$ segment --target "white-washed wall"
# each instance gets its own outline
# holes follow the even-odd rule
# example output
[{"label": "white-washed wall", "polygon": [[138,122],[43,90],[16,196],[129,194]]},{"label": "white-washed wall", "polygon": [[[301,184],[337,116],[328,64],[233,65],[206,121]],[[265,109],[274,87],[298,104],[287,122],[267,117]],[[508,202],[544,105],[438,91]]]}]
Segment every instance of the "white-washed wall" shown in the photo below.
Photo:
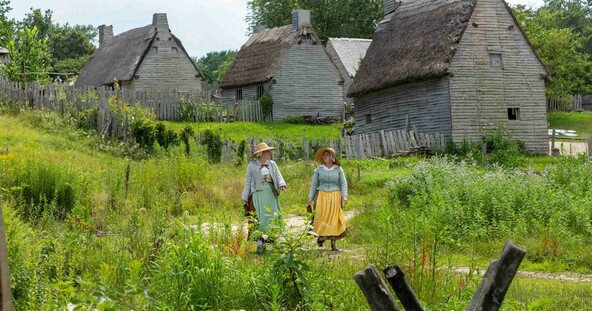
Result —
[{"label": "white-washed wall", "polygon": [[[528,150],[543,153],[548,152],[546,106],[543,80],[540,76],[546,72],[501,0],[479,0],[450,67],[450,88],[453,140],[458,143],[466,139],[477,141],[481,139],[484,128],[491,128],[500,123],[513,132],[515,137],[525,143]],[[502,69],[495,69],[490,66],[490,53],[498,53],[502,55]],[[520,120],[508,120],[507,108],[520,108]]]},{"label": "white-washed wall", "polygon": [[[360,134],[378,132],[382,130],[404,130],[409,118],[408,130],[416,130],[423,133],[439,133],[446,137],[451,137],[451,123],[448,84],[448,78],[444,77],[440,79],[410,83],[361,97],[355,98],[354,111],[356,123],[355,133]],[[366,115],[370,115],[371,123],[366,123]]]},{"label": "white-washed wall", "polygon": [[278,82],[271,85],[270,92],[274,102],[273,112],[274,120],[278,121],[291,116],[313,115],[341,117],[343,109],[342,87],[339,83],[340,76],[321,44],[301,43],[290,48],[274,78]]},{"label": "white-washed wall", "polygon": [[[133,79],[129,90],[139,91],[152,90],[169,90],[174,89],[180,91],[202,91],[202,79],[193,65],[192,62],[173,38],[170,32],[166,29],[159,29],[154,41],[136,73],[138,77]],[[155,51],[155,46],[159,51]]]}]

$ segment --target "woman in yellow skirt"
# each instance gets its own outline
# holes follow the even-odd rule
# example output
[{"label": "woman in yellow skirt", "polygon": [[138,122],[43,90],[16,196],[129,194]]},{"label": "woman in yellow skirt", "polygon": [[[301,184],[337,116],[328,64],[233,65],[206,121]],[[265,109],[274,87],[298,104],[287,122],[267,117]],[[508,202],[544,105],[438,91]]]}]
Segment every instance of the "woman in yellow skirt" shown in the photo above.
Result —
[{"label": "woman in yellow skirt", "polygon": [[343,204],[346,204],[348,200],[348,190],[346,178],[335,152],[332,148],[321,148],[316,153],[315,160],[322,164],[314,170],[314,174],[308,201],[309,205],[313,204],[315,208],[313,227],[314,232],[319,236],[317,242],[320,248],[326,240],[331,240],[331,250],[338,251],[336,240],[342,238],[347,234],[348,228],[348,224],[343,211]]}]

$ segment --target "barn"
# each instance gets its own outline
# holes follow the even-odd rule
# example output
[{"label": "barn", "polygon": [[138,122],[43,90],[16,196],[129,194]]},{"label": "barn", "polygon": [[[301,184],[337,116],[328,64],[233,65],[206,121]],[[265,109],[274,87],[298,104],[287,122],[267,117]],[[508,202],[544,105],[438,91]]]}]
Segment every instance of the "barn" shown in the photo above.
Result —
[{"label": "barn", "polygon": [[400,2],[385,0],[385,17],[378,27],[364,59],[347,94],[354,98],[354,110],[357,133],[375,132],[386,129],[415,129],[419,132],[443,134],[456,143],[481,140],[484,132],[502,123],[531,152],[548,153],[545,83],[550,77],[549,71],[540,59],[506,3],[502,0],[408,0]]}]

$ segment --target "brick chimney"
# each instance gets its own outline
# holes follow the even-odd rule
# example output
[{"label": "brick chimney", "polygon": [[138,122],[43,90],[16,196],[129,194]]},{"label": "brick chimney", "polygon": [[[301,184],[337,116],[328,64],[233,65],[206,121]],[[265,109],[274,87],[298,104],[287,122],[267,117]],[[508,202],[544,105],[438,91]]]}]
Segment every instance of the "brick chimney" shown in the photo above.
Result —
[{"label": "brick chimney", "polygon": [[113,37],[113,26],[111,25],[108,26],[103,24],[98,27],[99,35],[99,46],[101,46],[102,45]]},{"label": "brick chimney", "polygon": [[168,22],[167,15],[166,13],[156,13],[154,14],[153,15],[153,20],[152,25],[156,27],[159,32],[168,32],[170,31]]},{"label": "brick chimney", "polygon": [[297,32],[301,25],[306,24],[310,24],[311,22],[311,15],[310,10],[296,10],[292,11],[292,27],[291,32]]}]

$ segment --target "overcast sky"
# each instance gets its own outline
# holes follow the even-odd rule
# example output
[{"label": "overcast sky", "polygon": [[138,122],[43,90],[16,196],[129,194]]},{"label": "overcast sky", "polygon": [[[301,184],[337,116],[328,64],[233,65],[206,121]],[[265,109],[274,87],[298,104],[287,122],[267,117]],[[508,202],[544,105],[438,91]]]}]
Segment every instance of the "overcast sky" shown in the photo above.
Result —
[{"label": "overcast sky", "polygon": [[[152,13],[167,13],[170,29],[183,43],[190,56],[200,57],[211,51],[216,51],[230,49],[238,49],[247,39],[246,35],[247,27],[245,20],[247,13],[246,0],[136,0],[11,0],[10,6],[14,9],[8,14],[13,18],[21,20],[31,7],[53,11],[53,20],[58,23],[83,24],[90,24],[96,27],[102,24],[113,25],[115,35],[133,28],[144,26],[152,23]],[[521,4],[536,7],[542,5],[543,0],[509,0],[510,5]]]}]

